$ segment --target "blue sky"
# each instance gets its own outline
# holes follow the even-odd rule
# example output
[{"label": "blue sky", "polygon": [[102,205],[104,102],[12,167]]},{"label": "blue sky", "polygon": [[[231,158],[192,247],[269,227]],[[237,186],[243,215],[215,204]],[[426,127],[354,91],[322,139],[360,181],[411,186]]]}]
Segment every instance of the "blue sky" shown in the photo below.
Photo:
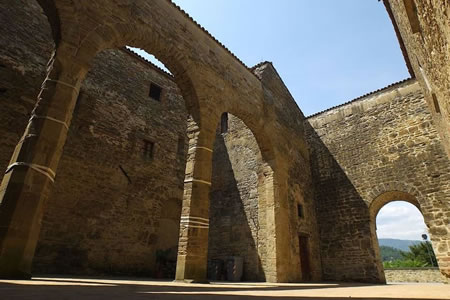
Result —
[{"label": "blue sky", "polygon": [[377,0],[322,0],[318,1],[296,0],[208,0],[176,0],[174,1],[250,67],[264,60],[272,61],[303,112],[308,115],[342,103],[409,77],[393,27],[383,4]]}]

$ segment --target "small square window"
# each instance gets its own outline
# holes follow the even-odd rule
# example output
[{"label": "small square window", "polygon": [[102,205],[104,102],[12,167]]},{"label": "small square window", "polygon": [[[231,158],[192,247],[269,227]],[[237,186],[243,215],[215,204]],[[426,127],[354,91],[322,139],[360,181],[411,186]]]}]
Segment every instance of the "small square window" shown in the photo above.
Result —
[{"label": "small square window", "polygon": [[298,204],[297,207],[297,211],[299,219],[300,218],[304,218],[304,213],[303,206],[302,204]]},{"label": "small square window", "polygon": [[154,155],[154,142],[148,140],[144,140],[143,151],[143,155],[144,159],[151,160],[153,159]]},{"label": "small square window", "polygon": [[149,94],[150,98],[151,98],[157,101],[161,101],[162,87],[159,86],[153,83],[150,84],[150,89]]}]

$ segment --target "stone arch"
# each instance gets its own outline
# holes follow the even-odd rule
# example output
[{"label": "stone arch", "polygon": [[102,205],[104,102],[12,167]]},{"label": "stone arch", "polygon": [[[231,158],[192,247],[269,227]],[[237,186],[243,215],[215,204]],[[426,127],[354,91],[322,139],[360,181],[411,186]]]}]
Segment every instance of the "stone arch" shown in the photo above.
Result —
[{"label": "stone arch", "polygon": [[273,145],[266,128],[264,128],[264,122],[270,122],[270,120],[266,119],[263,121],[263,116],[258,116],[259,114],[257,111],[254,116],[242,110],[230,108],[227,112],[233,115],[241,120],[245,125],[252,133],[256,140],[264,162],[272,169],[275,170],[276,168],[276,156]]},{"label": "stone arch", "polygon": [[81,22],[94,22],[88,18],[83,18],[90,13],[81,2],[74,1],[70,3],[48,0],[39,0],[48,12],[49,20],[56,24],[53,35],[57,35],[60,41],[58,45],[60,52],[64,52],[63,56],[68,56],[67,59],[74,60],[89,69],[92,61],[97,54],[104,50],[121,48],[128,46],[139,48],[153,55],[169,69],[181,91],[182,95],[185,100],[187,109],[197,123],[201,124],[200,109],[198,102],[199,97],[195,88],[197,84],[191,75],[195,68],[191,67],[192,59],[188,59],[186,54],[190,49],[179,47],[176,42],[170,38],[170,33],[165,32],[151,21],[145,24],[138,22],[131,22],[128,13],[125,9],[118,14],[117,19],[122,18],[122,21],[111,20],[107,12],[101,16],[105,19],[99,19],[89,27]]},{"label": "stone arch", "polygon": [[377,196],[371,203],[369,208],[371,220],[375,219],[380,209],[387,204],[394,201],[404,201],[409,203],[417,207],[421,211],[419,202],[416,197],[412,193],[400,191],[396,190],[391,191],[386,191]]},{"label": "stone arch", "polygon": [[[365,198],[368,199],[368,206],[372,208],[372,205],[377,205],[376,201],[382,203],[383,197],[379,197],[386,193],[392,193],[396,191],[400,193],[408,194],[410,195],[408,198],[414,197],[413,203],[417,207],[424,201],[424,197],[420,190],[413,186],[399,181],[388,181],[390,182],[385,182],[373,187],[370,191]],[[378,208],[380,208],[388,202],[383,204]]]},{"label": "stone arch", "polygon": [[[60,273],[65,270],[74,271],[63,264],[71,260],[54,260],[53,253],[69,253],[80,265],[78,272],[91,269],[95,272],[117,272],[144,273],[150,276],[169,276],[176,251],[174,240],[178,239],[179,216],[181,207],[182,187],[185,163],[185,138],[181,143],[181,156],[177,152],[177,139],[186,135],[186,124],[182,129],[180,123],[187,123],[186,112],[172,78],[126,50],[106,49],[96,56],[82,88],[72,123],[73,130],[67,140],[54,188],[55,192],[50,198],[46,213],[49,220],[53,216],[54,223],[62,223],[59,216],[67,215],[67,223],[73,223],[77,215],[96,222],[92,230],[80,225],[79,232],[84,232],[86,236],[77,240],[71,232],[61,230],[59,248],[51,248],[51,226],[44,226],[41,236],[46,239],[38,245],[36,271]],[[109,241],[104,236],[113,236],[119,240],[128,239],[131,246],[121,249],[123,256],[130,256],[130,264],[122,263],[123,259],[117,255],[118,247],[109,251],[102,251],[102,246],[93,240],[101,241],[106,245]],[[106,225],[92,213],[101,207],[106,219],[111,218],[111,206],[117,206],[114,210],[121,211],[123,203],[130,210],[142,212],[138,216],[124,211]],[[88,182],[69,195],[64,192],[93,173],[98,173],[97,183],[102,189],[97,190]],[[161,102],[147,98],[150,81],[159,84],[164,90]],[[142,149],[147,141],[154,142],[154,158],[143,157]],[[77,168],[77,154],[85,159],[86,166],[77,175],[68,170]],[[57,203],[72,203],[71,211],[56,212]],[[160,250],[171,250],[162,254],[171,262],[163,266],[158,262]],[[90,205],[97,200],[108,199],[100,206]],[[85,147],[95,139],[98,147]],[[111,149],[105,155],[98,155],[106,148]],[[133,85],[125,82],[134,76]],[[166,126],[153,126],[166,122]],[[99,178],[108,178],[107,183]],[[124,156],[125,152],[129,153],[128,157]],[[47,266],[55,267],[54,271]],[[172,114],[167,116],[169,109]],[[165,167],[162,173],[162,163]]]},{"label": "stone arch", "polygon": [[[243,280],[252,281],[265,281],[270,265],[267,259],[269,255],[268,251],[267,227],[272,225],[266,221],[267,213],[268,197],[273,197],[273,193],[269,193],[273,177],[273,172],[270,166],[264,159],[259,142],[253,132],[242,119],[228,112],[221,115],[228,118],[222,117],[218,125],[214,147],[212,174],[212,184],[210,198],[210,214],[209,259],[220,259],[224,262],[226,256],[240,256],[244,260],[243,275]],[[211,278],[216,280],[221,278]]]},{"label": "stone arch", "polygon": [[141,49],[150,54],[154,55],[171,73],[175,82],[179,88],[185,102],[186,109],[195,121],[200,127],[202,122],[201,113],[202,109],[199,104],[199,96],[197,90],[198,83],[193,78],[192,73],[195,68],[191,67],[186,56],[169,41],[164,41],[164,39],[157,31],[153,32],[147,28],[142,29],[136,25],[118,23],[110,26],[101,26],[84,38],[76,55],[78,58],[87,58],[85,62],[89,62],[100,52],[109,49],[123,48],[127,46]]}]

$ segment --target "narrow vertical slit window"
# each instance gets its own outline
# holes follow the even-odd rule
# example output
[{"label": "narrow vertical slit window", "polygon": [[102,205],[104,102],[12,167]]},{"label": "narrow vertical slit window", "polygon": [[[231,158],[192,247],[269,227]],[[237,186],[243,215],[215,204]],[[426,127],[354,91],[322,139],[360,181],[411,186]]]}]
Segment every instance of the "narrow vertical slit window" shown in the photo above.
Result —
[{"label": "narrow vertical slit window", "polygon": [[151,160],[153,159],[154,155],[154,149],[155,147],[154,142],[148,140],[144,140],[143,143],[144,143],[143,148],[143,155],[144,159]]},{"label": "narrow vertical slit window", "polygon": [[182,158],[184,155],[184,145],[185,147],[184,139],[183,137],[179,137],[178,139],[177,148],[177,156],[178,158]]},{"label": "narrow vertical slit window", "polygon": [[304,218],[304,214],[303,205],[301,204],[297,204],[297,209],[298,217],[300,218]]},{"label": "narrow vertical slit window", "polygon": [[222,114],[221,119],[221,133],[224,134],[222,133],[227,133],[228,131],[228,112],[227,114],[226,112]]}]

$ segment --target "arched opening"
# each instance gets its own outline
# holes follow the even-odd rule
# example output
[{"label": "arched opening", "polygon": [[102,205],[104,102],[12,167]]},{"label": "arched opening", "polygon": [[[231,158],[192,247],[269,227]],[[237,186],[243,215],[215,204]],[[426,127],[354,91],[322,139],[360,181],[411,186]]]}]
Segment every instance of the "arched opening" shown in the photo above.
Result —
[{"label": "arched opening", "polygon": [[210,280],[249,281],[265,281],[264,259],[268,257],[266,243],[264,236],[267,225],[265,215],[265,201],[269,194],[270,179],[273,175],[271,169],[264,161],[257,141],[251,130],[237,117],[229,113],[223,113],[217,128],[213,157],[212,182],[210,194],[210,224],[208,244],[208,275]]},{"label": "arched opening", "polygon": [[182,197],[187,148],[187,112],[184,100],[173,76],[149,62],[144,57],[126,49],[112,49],[99,52],[92,63],[92,67],[83,83],[60,164],[53,192],[49,198],[33,266],[35,273],[129,275],[173,279],[175,272]]},{"label": "arched opening", "polygon": [[[372,223],[372,237],[375,247],[375,252],[377,260],[377,265],[382,276],[388,282],[396,282],[400,281],[409,282],[441,281],[436,258],[429,237],[428,229],[425,223],[420,207],[419,203],[415,197],[408,193],[395,191],[383,193],[372,202],[370,212]],[[429,268],[437,268],[434,270]]]}]

